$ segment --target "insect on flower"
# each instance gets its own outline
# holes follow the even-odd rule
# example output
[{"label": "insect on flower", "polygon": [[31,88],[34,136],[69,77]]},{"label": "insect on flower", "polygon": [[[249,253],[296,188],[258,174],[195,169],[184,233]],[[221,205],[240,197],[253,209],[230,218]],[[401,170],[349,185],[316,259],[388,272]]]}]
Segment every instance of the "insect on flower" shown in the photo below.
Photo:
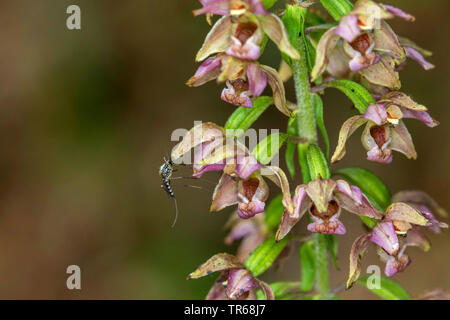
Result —
[{"label": "insect on flower", "polygon": [[161,188],[163,188],[170,197],[174,200],[175,208],[175,217],[172,225],[172,229],[174,227],[178,217],[178,208],[177,201],[176,199],[171,185],[170,182],[174,168],[173,169],[174,164],[172,160],[170,158],[166,160],[166,157],[163,158],[164,162],[159,169],[159,174],[161,177],[162,181]]}]

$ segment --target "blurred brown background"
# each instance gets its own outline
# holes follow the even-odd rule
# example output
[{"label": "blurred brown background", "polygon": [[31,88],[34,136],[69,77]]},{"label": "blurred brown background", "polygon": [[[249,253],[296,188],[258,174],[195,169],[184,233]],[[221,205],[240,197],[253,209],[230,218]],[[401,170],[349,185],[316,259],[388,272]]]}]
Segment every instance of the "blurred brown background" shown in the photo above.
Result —
[{"label": "blurred brown background", "polygon": [[[194,18],[190,11],[200,6],[196,0],[157,1],[153,0],[10,0],[0,2],[0,252],[0,298],[46,298],[203,299],[214,277],[188,282],[184,278],[199,264],[217,252],[230,251],[223,243],[223,226],[232,209],[213,215],[208,212],[212,189],[206,182],[203,191],[174,186],[181,212],[176,228],[170,229],[174,212],[173,203],[160,188],[159,165],[174,143],[170,141],[171,132],[177,128],[191,128],[194,120],[212,121],[222,125],[234,108],[218,99],[222,87],[212,83],[192,90],[183,84],[195,70],[194,56],[209,28],[203,17]],[[409,37],[436,53],[431,60],[438,67],[427,73],[412,61],[402,73],[403,90],[430,108],[433,116],[442,124],[433,130],[414,120],[407,121],[419,155],[418,161],[409,161],[396,152],[393,165],[386,166],[367,162],[357,134],[351,140],[348,155],[338,166],[363,166],[379,174],[393,192],[409,188],[425,189],[449,210],[449,134],[450,64],[449,60],[450,4],[448,0],[385,0],[417,16],[416,23],[410,23],[397,19],[391,23],[399,34]],[[441,235],[429,235],[434,247],[428,254],[412,247],[408,252],[414,263],[396,279],[414,295],[438,287],[450,290],[448,243],[450,236],[448,231]],[[325,118],[333,149],[341,123],[354,113],[348,100],[340,92],[329,90],[325,99]],[[341,239],[340,258],[341,270],[333,273],[332,284],[337,285],[347,278],[349,245],[364,230],[356,216],[344,213],[344,220],[350,232]],[[299,279],[299,261],[294,253],[282,271],[266,273],[263,279]],[[82,31],[69,31],[66,27],[66,7],[71,4],[80,5],[82,12]],[[66,267],[72,264],[80,265],[82,272],[82,291],[69,291],[66,287]],[[255,125],[261,128],[284,128],[286,119],[271,107]],[[376,298],[361,287],[341,294],[342,298]],[[277,67],[280,57],[272,47],[264,54],[263,61]],[[381,266],[372,247],[363,267],[375,263]],[[293,88],[291,83],[286,85],[289,98],[293,101]],[[215,181],[217,174],[212,173],[206,179]]]}]

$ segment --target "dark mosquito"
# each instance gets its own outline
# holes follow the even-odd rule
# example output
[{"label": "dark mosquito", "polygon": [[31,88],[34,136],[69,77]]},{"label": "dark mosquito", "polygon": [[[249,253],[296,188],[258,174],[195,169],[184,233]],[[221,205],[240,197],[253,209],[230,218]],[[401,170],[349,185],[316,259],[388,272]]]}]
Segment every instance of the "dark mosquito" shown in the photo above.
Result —
[{"label": "dark mosquito", "polygon": [[[164,162],[159,169],[159,175],[161,176],[162,182],[161,186],[170,197],[174,200],[175,206],[175,216],[174,221],[172,225],[172,229],[175,225],[178,217],[178,207],[176,198],[171,185],[171,181],[177,179],[198,179],[193,177],[172,177],[172,173],[178,170],[174,169],[175,163],[171,159],[167,159],[165,157],[163,158]],[[188,185],[184,185],[184,186],[193,188],[202,189],[202,188],[198,186]]]}]

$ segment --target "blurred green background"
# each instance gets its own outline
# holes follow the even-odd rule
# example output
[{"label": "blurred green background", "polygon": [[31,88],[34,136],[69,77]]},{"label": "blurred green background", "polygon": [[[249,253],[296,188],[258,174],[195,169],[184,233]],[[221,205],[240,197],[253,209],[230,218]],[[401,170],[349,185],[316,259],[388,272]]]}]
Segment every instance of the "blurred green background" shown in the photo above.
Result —
[{"label": "blurred green background", "polygon": [[[0,215],[0,298],[135,299],[203,299],[215,276],[199,280],[185,281],[186,275],[216,252],[234,251],[223,243],[225,222],[233,212],[231,208],[215,215],[208,212],[213,187],[203,181],[204,190],[183,188],[174,182],[180,209],[180,217],[175,228],[170,228],[174,213],[173,203],[161,189],[158,170],[163,158],[174,144],[169,138],[174,128],[191,128],[195,119],[223,124],[234,108],[218,99],[222,87],[212,83],[191,90],[183,84],[195,71],[194,56],[209,29],[203,17],[194,18],[190,11],[200,6],[196,0],[94,0],[8,0],[0,3]],[[448,0],[423,1],[419,0],[386,1],[416,15],[416,23],[410,23],[397,19],[391,22],[396,31],[436,53],[431,60],[438,68],[427,73],[412,61],[401,74],[403,90],[431,108],[431,114],[442,123],[433,130],[416,121],[407,121],[419,155],[418,161],[408,161],[398,153],[390,166],[367,162],[357,135],[351,139],[347,156],[337,167],[362,166],[377,172],[394,193],[407,188],[422,189],[433,195],[445,208],[450,209],[449,190],[449,134],[450,64],[449,60],[450,4]],[[413,260],[412,266],[395,278],[414,296],[438,287],[450,290],[448,243],[449,232],[439,235],[430,235],[433,247],[428,254],[412,247],[408,252]],[[330,89],[325,96],[325,118],[333,149],[341,123],[355,113],[349,101],[339,92]],[[339,271],[333,271],[332,284],[337,285],[346,279],[348,271],[348,253],[354,238],[364,232],[359,219],[352,214],[343,214],[343,220],[350,232],[341,239]],[[268,272],[262,276],[266,281],[298,279],[300,274],[298,258],[294,252],[281,270]],[[272,106],[255,125],[260,128],[284,128],[286,119]],[[66,7],[71,4],[80,5],[82,12],[82,31],[69,31],[66,27]],[[82,289],[71,291],[66,288],[66,267],[72,264],[80,265],[82,272]],[[357,287],[340,295],[345,299],[376,298],[363,289]],[[278,68],[279,55],[272,45],[262,58],[265,63]],[[374,263],[381,266],[373,246],[362,267]],[[288,99],[294,100],[292,82],[287,84]],[[215,181],[218,173],[211,173],[205,179]]]}]

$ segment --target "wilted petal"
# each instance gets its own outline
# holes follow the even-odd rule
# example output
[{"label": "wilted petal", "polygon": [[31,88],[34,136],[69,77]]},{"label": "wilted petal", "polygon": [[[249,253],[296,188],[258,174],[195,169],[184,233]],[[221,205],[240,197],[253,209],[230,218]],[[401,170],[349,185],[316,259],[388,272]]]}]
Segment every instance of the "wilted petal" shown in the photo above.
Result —
[{"label": "wilted petal", "polygon": [[279,188],[280,186],[283,196],[282,202],[284,207],[291,216],[294,211],[293,203],[291,197],[289,182],[283,170],[278,167],[274,166],[266,166],[261,171],[261,175],[265,176],[275,183]]},{"label": "wilted petal", "polygon": [[222,65],[221,72],[216,80],[219,82],[231,81],[236,80],[241,78],[247,62],[243,60],[237,59],[232,56],[222,55],[221,58]]},{"label": "wilted petal", "polygon": [[289,117],[294,117],[293,113],[288,107],[288,106],[285,94],[285,90],[283,82],[279,76],[276,70],[268,66],[260,65],[260,69],[261,69],[265,72],[267,76],[267,80],[269,84],[272,89],[273,94],[274,104],[277,108],[280,111],[284,114]]},{"label": "wilted petal", "polygon": [[400,89],[401,85],[398,72],[395,71],[395,63],[392,57],[384,55],[381,58],[380,62],[359,71],[362,77],[367,81],[373,84],[386,87],[392,90],[396,90]]},{"label": "wilted petal", "polygon": [[411,203],[419,205],[424,205],[431,210],[430,212],[436,213],[443,217],[447,217],[448,215],[445,209],[440,206],[435,200],[426,193],[422,191],[418,190],[407,190],[396,193],[391,200],[394,202],[402,202]]},{"label": "wilted petal", "polygon": [[391,141],[389,145],[390,149],[403,153],[408,159],[417,159],[417,154],[410,134],[406,127],[402,121],[400,121],[399,124],[392,128],[391,133]]},{"label": "wilted petal", "polygon": [[440,124],[439,123],[439,122],[431,117],[426,111],[415,111],[407,109],[406,109],[402,111],[403,113],[403,118],[410,118],[418,120],[422,122],[429,127],[434,127]]},{"label": "wilted petal", "polygon": [[410,97],[404,93],[403,92],[395,91],[391,91],[382,97],[382,98],[379,102],[387,105],[391,105],[392,104],[398,106],[398,107],[408,109],[414,111],[427,111],[427,108],[423,105],[419,104],[416,102]]},{"label": "wilted petal", "polygon": [[309,197],[312,201],[317,209],[320,213],[324,213],[328,211],[329,203],[333,198],[333,192],[336,187],[337,183],[333,180],[329,179],[322,179],[318,178],[308,183],[305,189]]},{"label": "wilted petal", "polygon": [[294,195],[292,199],[294,209],[292,214],[285,210],[282,217],[279,227],[276,234],[276,240],[279,241],[285,237],[295,225],[302,217],[311,204],[310,200],[307,196],[305,188],[305,185],[300,185],[296,187]]},{"label": "wilted petal", "polygon": [[392,222],[388,221],[386,222],[379,222],[374,228],[369,236],[368,240],[374,243],[381,247],[387,252],[391,255],[395,254],[399,249],[399,241]]},{"label": "wilted petal", "polygon": [[364,196],[359,188],[353,185],[349,185],[346,181],[342,180],[337,180],[337,187],[334,196],[340,206],[344,209],[352,213],[376,219],[380,219],[383,217],[382,213],[371,204],[368,199]]},{"label": "wilted petal", "polygon": [[379,28],[374,29],[374,40],[375,44],[374,49],[379,52],[390,54],[394,58],[401,62],[405,60],[406,54],[405,49],[401,45],[397,36],[389,25],[389,24],[382,20]]},{"label": "wilted petal", "polygon": [[215,188],[213,195],[212,202],[210,209],[211,212],[221,211],[224,208],[238,203],[238,182],[233,180],[232,177],[226,174],[223,174],[220,179],[219,182]]},{"label": "wilted petal", "polygon": [[353,284],[359,277],[361,272],[361,260],[365,253],[367,249],[368,245],[368,235],[364,235],[357,238],[354,242],[351,249],[350,254],[350,268],[349,275],[346,286],[349,289]]},{"label": "wilted petal", "polygon": [[332,28],[325,32],[322,36],[317,46],[315,63],[313,69],[311,73],[311,81],[315,81],[326,69],[329,62],[329,58],[339,40],[339,36],[335,32],[336,28]]},{"label": "wilted petal", "polygon": [[245,293],[258,287],[259,283],[255,280],[249,271],[245,269],[231,269],[229,273],[226,292],[228,297],[233,300],[237,299]]},{"label": "wilted petal", "polygon": [[365,113],[362,117],[363,118],[370,120],[378,125],[381,125],[385,123],[387,119],[388,115],[385,108],[383,104],[377,103],[371,103],[368,107]]},{"label": "wilted petal", "polygon": [[345,121],[340,130],[339,135],[338,144],[336,148],[332,157],[331,162],[334,163],[340,160],[344,157],[346,152],[345,147],[346,142],[349,137],[361,126],[367,122],[367,119],[365,119],[360,116],[354,116]]},{"label": "wilted petal", "polygon": [[402,221],[417,225],[425,226],[429,224],[428,220],[418,211],[411,206],[405,203],[398,202],[390,205],[386,210],[385,215],[385,219],[392,221]]},{"label": "wilted petal", "polygon": [[243,266],[240,262],[235,256],[225,253],[221,253],[215,255],[208,260],[202,264],[193,272],[187,277],[187,280],[200,278],[215,272],[228,270],[236,268],[243,268]]},{"label": "wilted petal", "polygon": [[246,72],[247,78],[249,85],[249,89],[252,94],[255,98],[261,95],[267,85],[267,75],[263,70],[259,68],[258,64],[254,63],[249,63],[246,67]]},{"label": "wilted petal", "polygon": [[264,295],[267,301],[268,300],[275,300],[275,296],[273,291],[269,284],[263,281],[259,281],[259,286]]},{"label": "wilted petal", "polygon": [[191,87],[196,87],[201,85],[209,81],[216,79],[220,75],[221,71],[221,60],[220,57],[210,58],[204,61],[197,70],[195,74],[185,84]]},{"label": "wilted petal", "polygon": [[201,5],[202,3],[203,8],[192,11],[195,16],[210,13],[208,14],[223,15],[229,15],[229,10],[230,10],[229,6],[230,0],[200,0]]},{"label": "wilted petal", "polygon": [[350,60],[348,56],[344,50],[342,46],[338,45],[334,49],[329,56],[329,62],[326,70],[332,77],[337,78],[350,78],[349,72],[350,74],[349,64]]},{"label": "wilted petal", "polygon": [[218,20],[208,34],[201,48],[198,52],[196,56],[196,61],[201,61],[211,55],[215,53],[224,52],[232,45],[231,34],[232,36],[232,23],[230,17],[225,16]]},{"label": "wilted petal", "polygon": [[297,50],[293,47],[289,40],[287,32],[283,23],[276,15],[272,14],[258,15],[258,19],[264,31],[271,40],[277,45],[279,49],[293,59],[299,59],[299,54]]},{"label": "wilted petal", "polygon": [[182,141],[173,148],[171,154],[171,159],[174,161],[179,158],[192,149],[206,142],[213,141],[217,139],[222,139],[225,135],[223,128],[211,122],[205,122],[207,123],[202,123],[194,127],[183,137]]},{"label": "wilted petal", "polygon": [[394,7],[390,5],[383,5],[384,8],[390,13],[396,16],[411,22],[415,21],[415,17],[409,14],[398,8]]},{"label": "wilted petal", "polygon": [[430,242],[429,241],[421,231],[418,227],[413,227],[412,229],[408,231],[406,241],[406,246],[414,246],[418,247],[424,251],[426,252],[430,250],[431,246]]},{"label": "wilted petal", "polygon": [[346,41],[350,43],[358,37],[361,33],[361,32],[358,25],[358,17],[355,15],[349,14],[351,15],[343,16],[338,26],[334,31],[334,33],[335,33],[346,40]]}]

